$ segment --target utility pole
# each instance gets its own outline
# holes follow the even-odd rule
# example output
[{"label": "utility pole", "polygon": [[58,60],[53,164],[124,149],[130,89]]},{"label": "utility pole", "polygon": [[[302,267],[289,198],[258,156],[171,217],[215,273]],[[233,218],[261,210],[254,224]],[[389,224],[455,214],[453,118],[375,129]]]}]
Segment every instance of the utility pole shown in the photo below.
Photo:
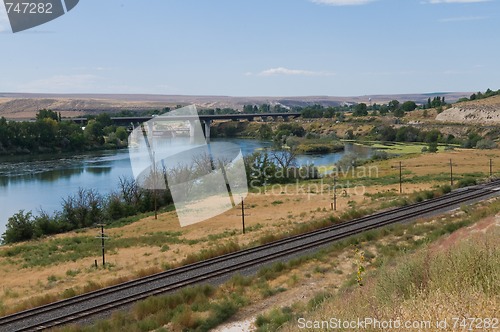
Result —
[{"label": "utility pole", "polygon": [[453,180],[453,168],[452,159],[450,159],[450,183],[453,188],[454,181]]},{"label": "utility pole", "polygon": [[391,166],[391,168],[395,168],[398,167],[399,169],[399,189],[400,195],[403,191],[402,186],[402,171],[403,165],[402,167],[402,163],[400,160],[399,165],[400,166]]},{"label": "utility pole", "polygon": [[154,187],[153,191],[154,197],[154,210],[155,214],[154,215],[156,221],[158,219],[157,206],[157,172],[155,156],[155,151],[153,151],[153,175],[154,179],[153,182]]},{"label": "utility pole", "polygon": [[491,181],[493,177],[492,164],[492,160],[490,157],[489,164],[489,169],[490,179]]},{"label": "utility pole", "polygon": [[399,179],[400,195],[402,192],[402,163],[400,160],[399,165]]},{"label": "utility pole", "polygon": [[337,211],[337,190],[336,192],[337,184],[337,178],[335,174],[334,177],[334,188],[333,205],[333,210],[336,211]]},{"label": "utility pole", "polygon": [[244,218],[245,220],[244,204],[244,200],[242,197],[241,202],[242,218],[242,226],[243,234],[245,234],[245,222]]},{"label": "utility pole", "polygon": [[242,196],[241,199],[241,209],[242,225],[242,230],[244,235],[246,231],[245,228],[245,217],[246,215],[245,216],[244,200]]},{"label": "utility pole", "polygon": [[101,239],[102,257],[102,265],[105,266],[105,238],[108,238],[105,236],[104,229],[105,224],[98,224],[96,225],[101,227],[101,232],[100,236],[95,237]]}]

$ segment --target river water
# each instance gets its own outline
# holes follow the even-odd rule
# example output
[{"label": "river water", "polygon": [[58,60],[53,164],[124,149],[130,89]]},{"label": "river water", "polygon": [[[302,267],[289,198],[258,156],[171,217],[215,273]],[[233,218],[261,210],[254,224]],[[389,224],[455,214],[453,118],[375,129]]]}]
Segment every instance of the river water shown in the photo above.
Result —
[{"label": "river water", "polygon": [[[120,177],[132,177],[132,170],[128,150],[103,151],[74,155],[59,155],[52,157],[35,157],[29,156],[0,158],[0,234],[3,234],[8,218],[20,210],[31,211],[36,215],[41,210],[50,213],[61,210],[62,200],[70,195],[74,195],[79,188],[94,189],[103,194],[107,194],[118,188]],[[357,145],[347,144],[345,152],[322,155],[302,155],[297,157],[297,164],[301,165],[313,163],[318,166],[335,164],[345,153],[351,152],[361,157],[366,157],[371,154],[371,150]],[[262,141],[246,139],[231,139],[226,141],[239,144],[244,155],[250,154],[257,150],[269,147],[272,143]]]}]

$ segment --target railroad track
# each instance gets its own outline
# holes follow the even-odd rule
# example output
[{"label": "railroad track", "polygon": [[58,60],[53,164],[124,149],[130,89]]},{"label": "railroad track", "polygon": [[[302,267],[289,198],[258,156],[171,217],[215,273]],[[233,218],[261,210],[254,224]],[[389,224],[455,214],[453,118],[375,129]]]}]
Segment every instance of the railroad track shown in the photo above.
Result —
[{"label": "railroad track", "polygon": [[264,264],[284,259],[325,246],[332,242],[369,230],[396,223],[410,221],[428,215],[450,210],[464,204],[471,203],[500,193],[500,180],[486,184],[475,186],[462,190],[458,190],[438,198],[425,201],[400,208],[378,213],[304,234],[294,236],[264,245],[217,257],[197,263],[174,269],[89,293],[53,303],[0,318],[0,331],[35,331],[80,321],[105,312],[120,308],[151,296],[162,294],[180,289],[187,286],[223,278],[231,275],[236,272],[252,269],[256,269]]}]

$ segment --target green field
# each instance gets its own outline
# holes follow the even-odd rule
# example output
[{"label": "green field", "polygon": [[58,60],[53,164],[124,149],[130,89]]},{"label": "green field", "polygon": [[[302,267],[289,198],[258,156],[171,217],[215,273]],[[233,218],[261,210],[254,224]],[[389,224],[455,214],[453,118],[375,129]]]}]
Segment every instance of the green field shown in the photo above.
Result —
[{"label": "green field", "polygon": [[[422,153],[422,149],[429,146],[425,143],[409,143],[391,142],[387,142],[371,141],[369,142],[363,142],[362,144],[358,142],[358,144],[385,151],[392,154],[415,154]],[[446,146],[444,145],[438,145],[438,152],[443,152]]]}]

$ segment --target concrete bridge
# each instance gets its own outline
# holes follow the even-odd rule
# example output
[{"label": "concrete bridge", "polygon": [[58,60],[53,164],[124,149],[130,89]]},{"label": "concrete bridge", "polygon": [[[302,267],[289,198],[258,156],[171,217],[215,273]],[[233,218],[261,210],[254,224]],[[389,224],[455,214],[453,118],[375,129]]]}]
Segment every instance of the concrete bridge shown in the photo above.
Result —
[{"label": "concrete bridge", "polygon": [[[111,117],[113,124],[120,126],[131,126],[134,128],[145,122],[152,120],[149,124],[153,125],[158,122],[158,123],[186,121],[189,121],[190,125],[190,132],[192,136],[195,121],[200,121],[204,130],[207,141],[210,141],[210,126],[214,120],[239,121],[241,120],[254,121],[257,117],[264,121],[276,121],[280,118],[286,121],[300,116],[302,114],[298,113],[272,113],[250,114],[234,114],[212,115],[200,115],[196,116],[192,115],[180,116],[148,116],[126,117]],[[68,120],[75,122],[83,126],[87,124],[88,120],[87,118],[73,118]],[[153,131],[151,126],[149,130]]]}]

